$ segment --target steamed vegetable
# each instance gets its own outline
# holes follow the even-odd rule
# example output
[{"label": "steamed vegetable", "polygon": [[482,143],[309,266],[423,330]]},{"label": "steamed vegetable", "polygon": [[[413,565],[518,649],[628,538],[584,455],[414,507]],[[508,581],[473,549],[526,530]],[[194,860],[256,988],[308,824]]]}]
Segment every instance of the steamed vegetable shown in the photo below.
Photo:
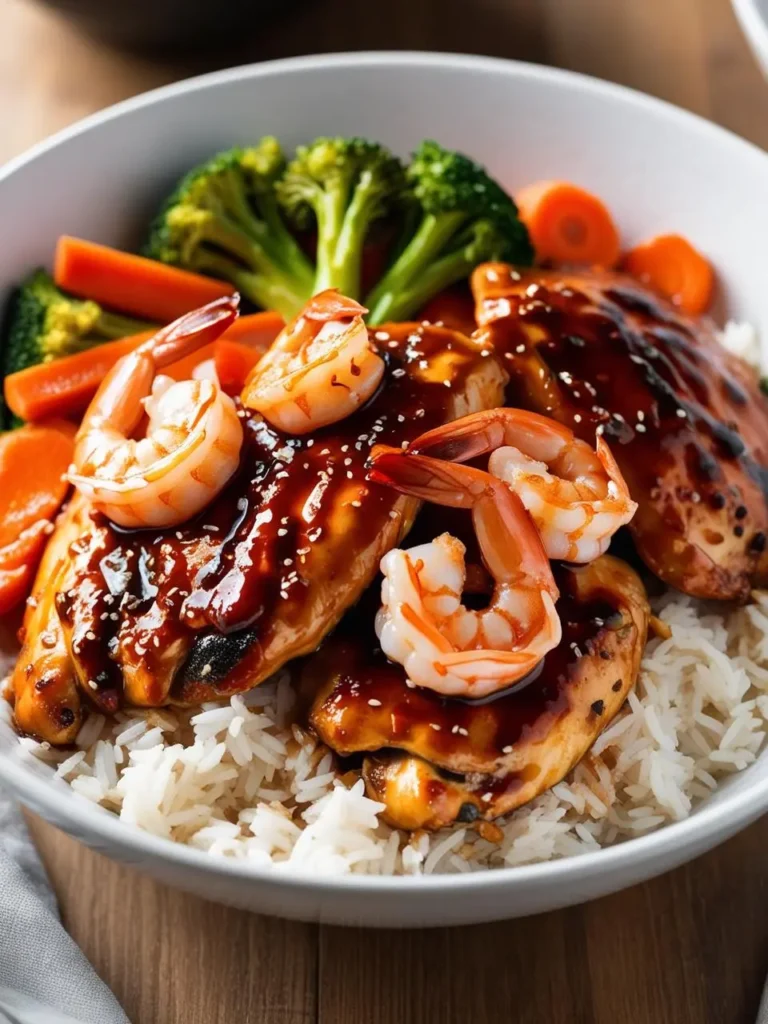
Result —
[{"label": "steamed vegetable", "polygon": [[406,227],[406,238],[395,260],[363,302],[370,309],[369,322],[374,325],[387,320],[405,320],[412,316],[440,291],[467,277],[478,263],[490,260],[501,260],[528,266],[533,260],[533,250],[525,227],[519,218],[515,203],[485,171],[466,156],[444,149],[434,141],[424,141],[416,151],[406,173],[410,213]]},{"label": "steamed vegetable", "polygon": [[354,299],[360,299],[363,254],[372,223],[392,212],[402,195],[405,179],[402,163],[380,144],[359,138],[318,138],[309,145],[299,147],[295,159],[289,164],[285,175],[277,184],[278,197],[290,221],[301,230],[316,228],[317,238],[315,277],[312,290],[315,294],[329,288],[336,288],[344,295]]},{"label": "steamed vegetable", "polygon": [[709,261],[696,250],[686,239],[678,235],[670,234],[655,237],[634,247],[624,257],[624,267],[628,272],[653,289],[671,300],[690,316],[704,313],[710,305],[714,288],[714,271]]},{"label": "steamed vegetable", "polygon": [[75,426],[62,421],[52,421],[44,425],[23,427],[0,437],[0,615],[4,614],[24,599],[30,590],[37,565],[50,529],[50,525],[69,489],[66,472],[73,455]]},{"label": "steamed vegetable", "polygon": [[285,161],[278,140],[268,137],[252,148],[236,148],[220,154],[194,169],[183,178],[155,220],[145,250],[145,255],[161,262],[228,281],[256,305],[292,318],[313,293],[314,269],[282,219],[274,186],[285,170]]},{"label": "steamed vegetable", "polygon": [[517,192],[516,199],[521,218],[527,228],[538,259],[559,264],[581,264],[598,266],[608,270],[617,263],[620,253],[619,234],[609,211],[598,197],[575,185],[560,181],[541,181],[528,186]]},{"label": "steamed vegetable", "polygon": [[120,338],[137,333],[150,325],[107,311],[94,301],[74,299],[60,291],[45,271],[37,270],[20,287],[13,302],[4,355],[4,370],[6,375],[40,363],[44,363],[85,350],[106,340]]},{"label": "steamed vegetable", "polygon": [[207,277],[160,264],[156,261],[70,236],[62,236],[57,243],[54,266],[54,280],[61,289],[83,298],[90,299],[103,305],[163,325],[173,321],[191,310],[232,292],[232,286]]},{"label": "steamed vegetable", "polygon": [[[12,414],[25,421],[37,421],[55,416],[66,418],[80,416],[86,409],[105,375],[121,357],[152,336],[153,330],[107,343],[70,356],[34,366],[9,375],[4,382],[5,400]],[[230,326],[222,337],[245,347],[258,354],[262,354],[285,325],[279,314],[264,312],[241,317]],[[164,373],[177,379],[186,379],[198,363],[214,356],[214,349],[212,344],[182,360],[165,368]]]}]

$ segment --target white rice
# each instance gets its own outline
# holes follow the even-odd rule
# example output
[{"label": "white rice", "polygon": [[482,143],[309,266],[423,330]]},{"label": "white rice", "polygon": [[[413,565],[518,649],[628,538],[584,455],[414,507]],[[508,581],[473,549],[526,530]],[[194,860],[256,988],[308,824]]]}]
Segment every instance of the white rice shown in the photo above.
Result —
[{"label": "white rice", "polygon": [[631,838],[688,815],[694,803],[707,797],[723,777],[752,764],[765,740],[768,717],[768,592],[759,592],[748,607],[737,609],[709,605],[672,593],[657,603],[656,612],[672,631],[670,638],[649,640],[638,682],[623,709],[572,773],[550,791],[497,823],[499,831],[460,826],[432,835],[398,833],[379,820],[382,805],[367,798],[361,779],[336,777],[333,754],[291,721],[293,695],[287,674],[247,694],[192,710],[129,710],[110,721],[91,715],[79,733],[76,753],[58,751],[28,739],[20,741],[24,754],[50,762],[80,797],[103,805],[134,826],[214,855],[235,858],[277,870],[317,874],[411,874],[466,871],[528,863],[579,854]]}]

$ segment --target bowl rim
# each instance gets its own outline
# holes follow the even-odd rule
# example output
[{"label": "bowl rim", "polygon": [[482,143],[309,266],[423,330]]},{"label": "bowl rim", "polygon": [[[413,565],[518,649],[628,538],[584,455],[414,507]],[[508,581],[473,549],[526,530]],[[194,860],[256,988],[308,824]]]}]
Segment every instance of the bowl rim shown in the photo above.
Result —
[{"label": "bowl rim", "polygon": [[738,21],[753,51],[754,56],[763,64],[766,71],[768,71],[768,18],[762,13],[755,0],[732,0],[732,5]]},{"label": "bowl rim", "polygon": [[[212,856],[205,852],[144,831],[68,789],[66,815],[84,831],[143,857],[154,858],[236,880],[332,895],[352,892],[445,892],[494,886],[526,886],[563,880],[578,883],[602,872],[618,875],[623,867],[663,860],[664,853],[676,848],[702,849],[715,834],[724,839],[768,808],[768,774],[736,794],[727,794],[715,805],[705,800],[689,817],[662,826],[655,831],[612,846],[568,858],[466,873],[393,876],[367,875],[319,876],[258,867],[244,861]],[[244,79],[254,80],[277,73],[325,70],[336,68],[417,67],[459,71],[486,71],[530,80],[545,81],[645,110],[688,133],[693,132],[747,160],[760,160],[768,173],[768,155],[757,146],[698,115],[632,89],[572,71],[493,57],[419,51],[367,51],[351,53],[327,53],[242,65],[189,78],[142,93],[83,118],[11,159],[0,170],[0,185],[36,159],[68,141],[121,116],[182,95]],[[0,782],[10,787],[19,798],[61,817],[61,786],[30,771],[22,758],[0,751]],[[745,8],[749,0],[733,0]]]}]

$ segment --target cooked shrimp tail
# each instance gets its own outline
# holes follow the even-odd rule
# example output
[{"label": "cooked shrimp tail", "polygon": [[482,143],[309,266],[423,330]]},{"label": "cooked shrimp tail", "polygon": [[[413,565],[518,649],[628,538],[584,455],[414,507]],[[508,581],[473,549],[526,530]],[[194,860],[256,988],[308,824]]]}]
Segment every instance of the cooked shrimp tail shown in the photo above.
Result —
[{"label": "cooked shrimp tail", "polygon": [[448,534],[409,550],[394,549],[382,559],[382,607],[375,622],[382,649],[389,658],[402,664],[412,682],[450,696],[482,697],[508,686],[525,676],[561,639],[561,625],[555,608],[558,592],[539,534],[517,495],[501,482],[483,471],[379,446],[373,453],[369,480],[395,487],[398,491],[439,504],[470,509],[482,557],[496,584],[487,608],[478,611],[465,607],[460,600],[466,584],[465,548],[457,539]]},{"label": "cooked shrimp tail", "polygon": [[542,536],[548,557],[586,563],[604,553],[617,529],[631,520],[637,507],[631,499],[626,483],[607,444],[598,435],[595,450],[574,435],[570,429],[544,416],[518,409],[495,409],[468,416],[423,434],[409,446],[408,451],[461,463],[491,452],[488,470],[516,491],[531,514]]},{"label": "cooked shrimp tail", "polygon": [[[118,362],[106,376],[83,419],[77,435],[71,482],[94,506],[118,524],[131,527],[175,525],[197,514],[214,498],[237,468],[243,433],[234,404],[213,379],[175,382],[157,371],[216,339],[237,317],[239,296],[222,297],[172,323]],[[145,414],[149,417],[144,438],[133,437]]]},{"label": "cooked shrimp tail", "polygon": [[367,309],[331,288],[313,297],[299,316],[284,329],[248,377],[241,398],[244,405],[261,413],[273,426],[292,434],[303,434],[346,418],[375,393],[384,373],[384,362],[371,346],[363,317]]}]

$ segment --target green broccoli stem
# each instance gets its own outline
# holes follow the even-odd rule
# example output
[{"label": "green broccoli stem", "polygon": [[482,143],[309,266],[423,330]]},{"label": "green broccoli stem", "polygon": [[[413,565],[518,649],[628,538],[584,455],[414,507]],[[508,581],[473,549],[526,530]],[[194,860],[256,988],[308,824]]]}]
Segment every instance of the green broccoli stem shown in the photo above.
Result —
[{"label": "green broccoli stem", "polygon": [[194,268],[197,272],[228,281],[234,285],[240,293],[261,308],[278,312],[288,321],[299,313],[310,297],[310,292],[297,287],[295,282],[290,278],[273,270],[265,273],[246,269],[224,255],[200,247],[195,254]]},{"label": "green broccoli stem", "polygon": [[259,196],[256,201],[259,211],[267,228],[267,239],[274,240],[277,244],[265,244],[264,249],[299,282],[305,287],[308,294],[312,293],[315,275],[315,269],[294,237],[286,227],[281,217],[278,205],[272,196]]},{"label": "green broccoli stem", "polygon": [[344,294],[348,294],[344,290],[338,280],[337,254],[338,250],[338,240],[343,228],[348,195],[347,190],[340,186],[327,191],[318,189],[313,206],[316,215],[318,236],[316,254],[316,269],[313,286],[315,294],[329,288],[337,287]]},{"label": "green broccoli stem", "polygon": [[122,338],[142,332],[155,329],[158,325],[154,323],[139,321],[132,318],[102,310],[95,328],[99,340],[105,339],[109,340]]},{"label": "green broccoli stem", "polygon": [[454,284],[467,278],[476,265],[476,261],[466,257],[463,247],[447,255],[434,263],[419,275],[409,288],[385,295],[375,307],[371,307],[371,311],[367,319],[369,326],[374,327],[388,321],[398,322],[412,319],[435,295]]},{"label": "green broccoli stem", "polygon": [[[229,280],[247,297],[259,306],[279,312],[286,318],[294,317],[301,309],[312,294],[312,277],[305,283],[275,264],[264,248],[242,233],[236,226],[220,219],[207,224],[202,246],[198,247],[193,261],[200,272],[207,273]],[[242,266],[229,256],[210,251],[205,247],[205,242],[237,258]]]},{"label": "green broccoli stem", "polygon": [[365,172],[354,192],[343,219],[334,250],[333,262],[328,280],[323,287],[335,287],[344,295],[359,301],[361,290],[361,275],[364,247],[370,226],[379,211],[380,189],[370,172]]},{"label": "green broccoli stem", "polygon": [[[364,301],[369,310],[368,323],[374,325],[411,315],[419,308],[409,296],[424,293],[428,298],[436,292],[426,289],[421,280],[425,276],[432,278],[434,272],[433,267],[441,266],[440,254],[468,217],[465,213],[457,211],[439,214],[425,214],[414,236],[389,269]],[[443,273],[447,275],[455,257],[462,255],[461,250],[442,259],[449,262]]]}]

